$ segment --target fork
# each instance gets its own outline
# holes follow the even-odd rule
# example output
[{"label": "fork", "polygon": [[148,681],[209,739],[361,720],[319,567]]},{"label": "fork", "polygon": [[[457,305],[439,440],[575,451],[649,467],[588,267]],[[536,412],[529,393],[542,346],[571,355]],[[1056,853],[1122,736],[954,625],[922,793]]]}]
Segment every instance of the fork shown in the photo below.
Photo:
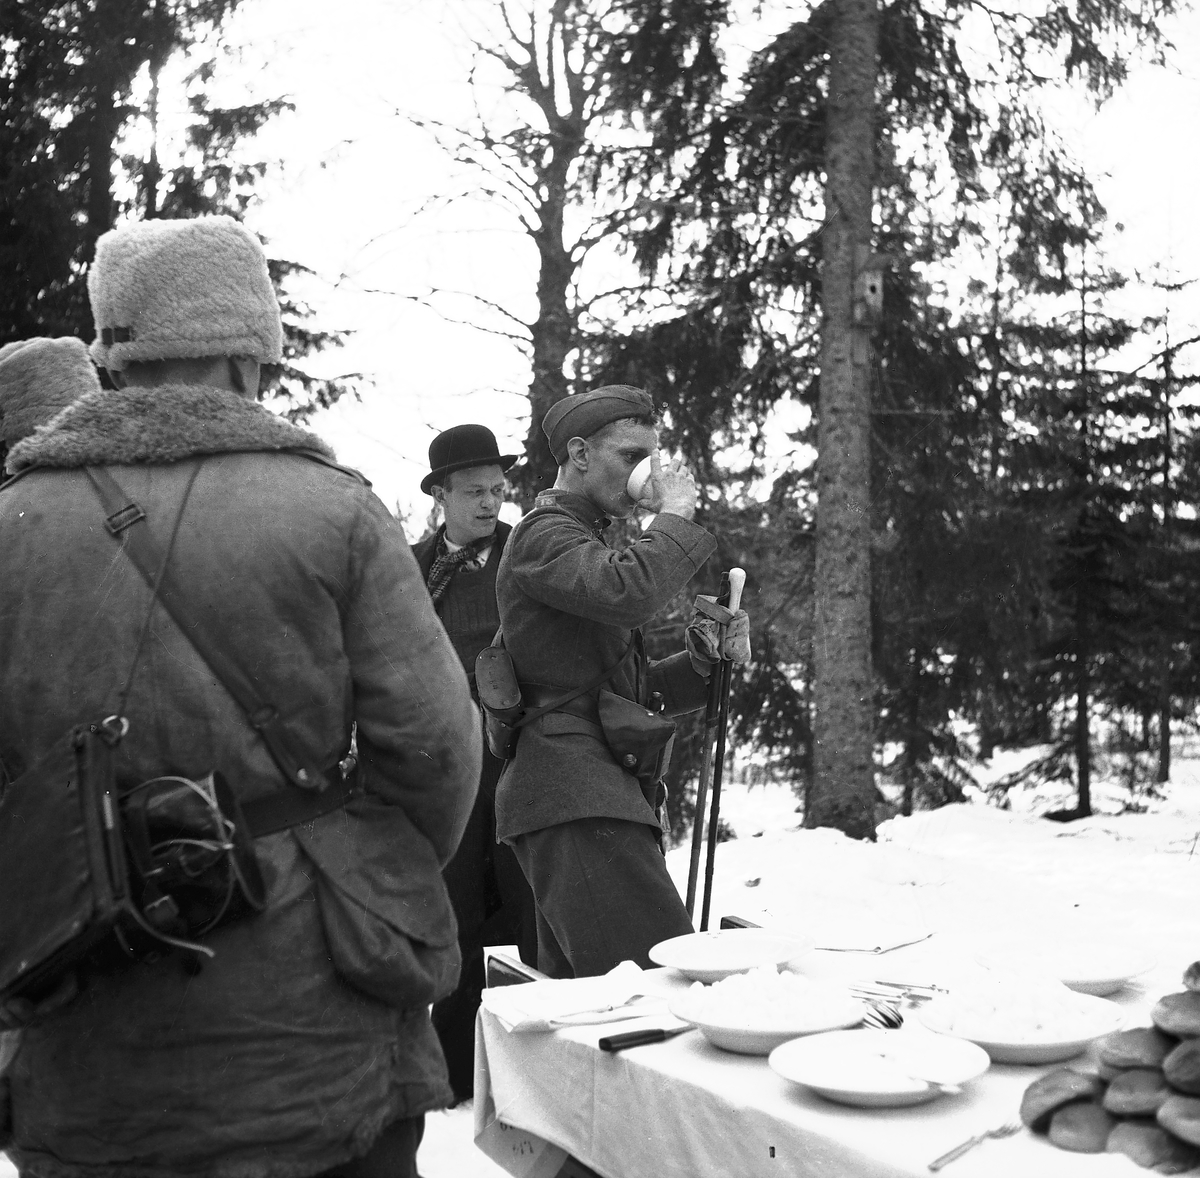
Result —
[{"label": "fork", "polygon": [[928,1165],[929,1171],[937,1171],[946,1165],[962,1156],[973,1148],[989,1138],[1002,1138],[1011,1136],[1019,1132],[1023,1124],[1018,1120],[1009,1122],[974,1136],[940,1156]]},{"label": "fork", "polygon": [[897,1006],[880,1002],[872,1001],[866,1003],[862,1023],[867,1026],[883,1029],[899,1029],[903,1024],[903,1018]]}]

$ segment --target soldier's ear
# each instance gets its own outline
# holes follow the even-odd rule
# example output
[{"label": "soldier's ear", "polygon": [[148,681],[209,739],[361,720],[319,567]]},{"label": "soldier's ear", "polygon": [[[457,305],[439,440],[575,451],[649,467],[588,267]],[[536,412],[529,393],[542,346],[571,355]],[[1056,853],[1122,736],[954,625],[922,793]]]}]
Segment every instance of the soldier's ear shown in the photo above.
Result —
[{"label": "soldier's ear", "polygon": [[575,437],[569,440],[567,444],[568,458],[573,465],[583,473],[588,469],[588,445],[586,439]]}]

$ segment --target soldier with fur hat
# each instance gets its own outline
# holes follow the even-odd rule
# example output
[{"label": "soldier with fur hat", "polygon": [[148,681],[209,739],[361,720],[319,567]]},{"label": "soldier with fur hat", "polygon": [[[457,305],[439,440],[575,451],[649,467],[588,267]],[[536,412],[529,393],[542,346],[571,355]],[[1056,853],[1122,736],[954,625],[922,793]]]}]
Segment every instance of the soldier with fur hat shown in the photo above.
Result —
[{"label": "soldier with fur hat", "polygon": [[[546,415],[542,426],[560,470],[554,488],[542,493],[509,539],[496,582],[504,645],[510,653],[526,709],[550,708],[523,727],[497,791],[497,836],[511,843],[533,890],[537,910],[538,968],[556,977],[598,975],[627,958],[649,967],[648,950],[658,941],[693,930],[661,855],[662,752],[674,730],[668,718],[700,708],[706,700],[708,673],[718,654],[700,642],[670,658],[653,662],[646,654],[640,630],[687,584],[717,547],[713,537],[693,521],[698,491],[682,463],[659,465],[653,401],[643,390],[619,384],[559,400]],[[638,540],[623,549],[609,548],[602,536],[610,521],[631,516],[640,504],[657,514]],[[629,474],[650,455],[654,470],[651,492],[639,505],[627,492]],[[748,658],[746,615],[739,613],[729,650]],[[562,704],[565,694],[586,689]]]},{"label": "soldier with fur hat", "polygon": [[0,464],[11,448],[78,398],[88,393],[100,391],[100,382],[85,344],[74,337],[48,338],[39,337],[0,346]]},{"label": "soldier with fur hat", "polygon": [[[70,1178],[191,1174],[199,1178],[297,1178],[328,1173],[411,1176],[425,1112],[452,1098],[427,1004],[455,986],[458,959],[454,920],[441,876],[469,816],[481,764],[478,720],[460,663],[433,609],[402,531],[358,473],[339,467],[326,444],[257,404],[261,365],[281,360],[279,308],[258,240],[229,217],[119,227],[100,239],[88,283],[97,332],[92,355],[112,373],[117,390],[87,393],[10,453],[15,476],[0,492],[0,547],[6,557],[0,604],[0,775],[18,779],[68,727],[107,716],[119,698],[130,729],[116,749],[119,781],[129,784],[170,773],[196,779],[219,769],[245,804],[331,785],[355,731],[362,782],[338,809],[254,840],[267,888],[266,909],[203,936],[215,956],[196,975],[172,955],[131,964],[92,960],[80,972],[78,998],[33,1009],[19,999],[0,1012],[0,1026],[26,1022],[6,1076],[11,1090],[6,1147],[21,1171]],[[169,551],[172,576],[190,590],[188,615],[222,636],[238,663],[250,669],[300,766],[288,780],[254,726],[109,533],[87,467],[103,467],[145,514],[143,526]],[[349,923],[334,918],[346,906],[358,915]]]},{"label": "soldier with fur hat", "polygon": [[[429,445],[430,470],[420,485],[442,508],[444,523],[412,548],[440,618],[473,685],[476,655],[491,642],[499,625],[495,588],[500,557],[511,529],[498,518],[507,486],[505,476],[519,455],[500,453],[493,431],[480,424],[461,424],[440,432]],[[510,847],[495,841],[495,789],[503,763],[485,748],[478,793],[467,828],[455,854],[444,873],[457,921],[462,970],[457,990],[433,1006],[432,1016],[447,1062],[454,1097],[463,1101],[473,1096],[475,1020],[485,982],[484,946],[516,944],[528,965],[537,962],[532,895]]]}]

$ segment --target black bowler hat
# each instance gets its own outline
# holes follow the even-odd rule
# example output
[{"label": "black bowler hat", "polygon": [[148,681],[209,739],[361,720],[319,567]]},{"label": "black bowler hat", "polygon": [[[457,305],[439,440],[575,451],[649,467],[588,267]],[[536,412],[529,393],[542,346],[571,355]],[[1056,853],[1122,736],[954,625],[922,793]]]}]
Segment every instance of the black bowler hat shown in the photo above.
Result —
[{"label": "black bowler hat", "polygon": [[445,476],[452,472],[479,466],[498,465],[506,472],[521,456],[512,454],[500,455],[494,433],[484,426],[476,424],[464,424],[452,427],[438,434],[431,443],[428,451],[431,471],[420,483],[421,491],[431,495],[431,487],[442,482]]}]

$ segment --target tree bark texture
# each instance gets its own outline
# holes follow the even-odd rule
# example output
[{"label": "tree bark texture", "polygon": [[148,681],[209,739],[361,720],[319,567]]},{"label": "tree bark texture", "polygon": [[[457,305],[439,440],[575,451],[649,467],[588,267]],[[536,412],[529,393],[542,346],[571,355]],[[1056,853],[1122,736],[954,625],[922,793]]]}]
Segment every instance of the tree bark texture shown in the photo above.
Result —
[{"label": "tree bark texture", "polygon": [[569,392],[563,368],[574,338],[574,318],[568,303],[568,293],[576,264],[564,242],[563,219],[568,197],[567,173],[582,144],[582,134],[555,135],[550,159],[543,178],[543,197],[538,210],[539,225],[533,237],[540,258],[537,288],[538,316],[532,328],[532,373],[529,394],[531,417],[525,448],[527,464],[522,487],[531,502],[539,491],[553,485],[558,471],[540,425],[548,409]]},{"label": "tree bark texture", "polygon": [[853,837],[874,839],[875,796],[871,647],[870,490],[870,317],[861,298],[856,299],[856,281],[871,251],[874,163],[874,113],[877,66],[878,16],[875,0],[838,0],[830,56],[822,274],[823,315],[818,432],[818,484],[814,666],[815,770],[808,826],[832,826]]},{"label": "tree bark texture", "polygon": [[1074,737],[1077,763],[1078,793],[1076,812],[1079,817],[1091,816],[1090,791],[1091,762],[1090,757],[1090,677],[1091,633],[1090,616],[1083,586],[1077,591],[1076,612],[1076,663],[1077,711]]}]

